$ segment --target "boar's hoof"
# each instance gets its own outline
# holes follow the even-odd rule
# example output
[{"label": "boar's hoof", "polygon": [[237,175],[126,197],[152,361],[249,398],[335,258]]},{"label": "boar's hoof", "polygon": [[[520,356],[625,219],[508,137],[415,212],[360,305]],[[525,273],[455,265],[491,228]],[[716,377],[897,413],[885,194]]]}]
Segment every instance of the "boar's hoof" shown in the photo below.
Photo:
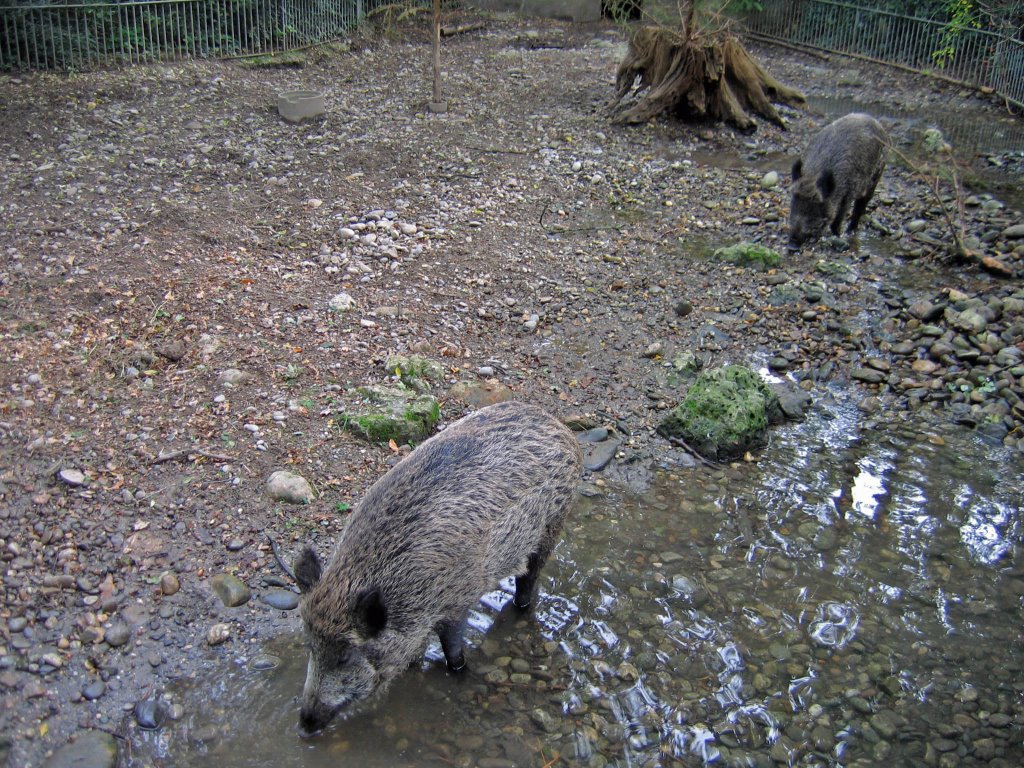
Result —
[{"label": "boar's hoof", "polygon": [[460,652],[457,658],[453,660],[446,659],[446,664],[449,671],[455,673],[461,672],[467,667],[464,653]]},{"label": "boar's hoof", "polygon": [[522,611],[526,611],[530,609],[532,601],[528,598],[525,598],[523,602],[520,602],[521,598],[517,596],[513,598],[513,604],[518,610]]}]

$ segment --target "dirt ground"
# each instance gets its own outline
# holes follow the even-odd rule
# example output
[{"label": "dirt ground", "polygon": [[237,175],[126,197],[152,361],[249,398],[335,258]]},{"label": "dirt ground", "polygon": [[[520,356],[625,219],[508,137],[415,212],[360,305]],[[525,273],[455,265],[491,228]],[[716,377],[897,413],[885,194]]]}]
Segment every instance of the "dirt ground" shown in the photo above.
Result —
[{"label": "dirt ground", "polygon": [[[707,254],[720,245],[754,239],[783,251],[788,211],[788,167],[825,116],[785,109],[789,132],[764,124],[753,134],[662,119],[638,128],[613,127],[606,112],[625,38],[618,26],[488,19],[484,29],[444,41],[446,114],[430,114],[429,37],[414,27],[354,39],[349,47],[311,52],[305,67],[251,67],[240,61],[181,63],[97,73],[13,75],[0,78],[0,249],[0,381],[0,531],[3,601],[0,611],[0,764],[34,766],[82,727],[129,734],[135,702],[157,695],[166,681],[299,622],[256,597],[240,608],[224,608],[209,586],[213,575],[229,572],[259,591],[282,582],[264,533],[272,533],[289,553],[311,538],[325,552],[349,505],[397,459],[397,451],[360,442],[338,426],[337,396],[352,385],[385,381],[388,353],[416,351],[444,362],[448,377],[544,405],[562,416],[586,414],[629,435],[610,480],[633,481],[653,464],[702,467],[653,433],[661,417],[681,396],[668,363],[687,350],[709,363],[763,364],[785,347],[801,349],[796,364],[823,375],[806,379],[812,398],[865,395],[848,374],[873,348],[876,325],[894,305],[891,279],[910,256],[931,286],[981,295],[1019,285],[1022,255],[996,233],[1022,219],[1010,208],[969,211],[969,232],[1016,277],[1007,282],[974,266],[953,265],[905,229],[922,219],[941,242],[942,220],[923,183],[899,166],[886,171],[861,248],[785,255],[781,269],[767,273],[716,263]],[[844,94],[871,108],[919,104],[1007,118],[999,102],[962,89],[852,61],[754,44],[753,51],[777,77],[813,95]],[[803,287],[823,282],[822,261],[847,264],[860,278],[826,283],[822,300],[776,306],[767,297],[786,278]],[[278,91],[322,89],[328,107],[324,119],[292,126],[275,114]],[[312,482],[318,498],[306,507],[274,504],[264,495],[265,480],[277,468],[299,473]],[[442,420],[456,420],[468,406],[441,391]],[[894,119],[886,126],[908,147],[920,126]],[[230,625],[229,641],[210,647],[207,632],[218,622]],[[355,301],[348,311],[329,306],[343,292]],[[777,187],[761,183],[771,169],[782,177]]]}]

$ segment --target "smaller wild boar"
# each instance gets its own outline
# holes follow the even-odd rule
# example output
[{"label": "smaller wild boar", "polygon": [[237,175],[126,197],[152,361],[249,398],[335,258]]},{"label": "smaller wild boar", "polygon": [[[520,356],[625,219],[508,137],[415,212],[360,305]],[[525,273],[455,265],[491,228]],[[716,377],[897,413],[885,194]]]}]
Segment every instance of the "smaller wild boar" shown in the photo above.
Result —
[{"label": "smaller wild boar", "polygon": [[792,171],[793,186],[789,230],[789,249],[796,250],[806,242],[818,239],[828,225],[833,235],[839,235],[843,220],[850,214],[848,234],[855,232],[884,169],[886,148],[889,142],[886,133],[877,120],[867,114],[853,113],[838,119],[821,130],[813,140],[802,157],[794,163]]},{"label": "smaller wild boar", "polygon": [[580,447],[569,429],[535,405],[507,402],[480,409],[424,442],[371,487],[351,515],[326,570],[312,548],[306,547],[296,559],[294,573],[302,594],[300,607],[310,651],[300,713],[300,734],[311,735],[322,729],[336,714],[382,690],[421,655],[433,632],[437,632],[448,667],[456,672],[465,665],[462,635],[469,610],[504,576],[515,575],[514,606],[527,610],[536,596],[538,575],[557,540],[564,517],[574,502],[581,470]]}]

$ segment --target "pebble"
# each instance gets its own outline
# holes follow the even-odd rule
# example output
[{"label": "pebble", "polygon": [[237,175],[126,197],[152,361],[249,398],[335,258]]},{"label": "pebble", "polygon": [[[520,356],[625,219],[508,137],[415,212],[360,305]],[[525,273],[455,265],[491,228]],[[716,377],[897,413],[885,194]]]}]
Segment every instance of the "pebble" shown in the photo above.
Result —
[{"label": "pebble", "polygon": [[131,631],[127,625],[117,621],[106,628],[105,637],[105,641],[109,646],[114,648],[123,646],[129,642],[131,635]]},{"label": "pebble", "polygon": [[78,469],[70,468],[63,468],[58,473],[58,479],[66,485],[73,487],[79,487],[85,485],[87,481],[86,475]]},{"label": "pebble", "polygon": [[222,644],[231,638],[231,625],[226,623],[218,623],[211,626],[208,630],[206,639],[209,646],[217,646]]},{"label": "pebble", "polygon": [[173,572],[165,571],[160,578],[160,589],[162,594],[169,596],[176,594],[180,588],[180,582],[178,578]]},{"label": "pebble", "polygon": [[93,701],[99,699],[106,691],[106,684],[101,680],[96,680],[85,686],[82,690],[82,695],[86,700]]}]

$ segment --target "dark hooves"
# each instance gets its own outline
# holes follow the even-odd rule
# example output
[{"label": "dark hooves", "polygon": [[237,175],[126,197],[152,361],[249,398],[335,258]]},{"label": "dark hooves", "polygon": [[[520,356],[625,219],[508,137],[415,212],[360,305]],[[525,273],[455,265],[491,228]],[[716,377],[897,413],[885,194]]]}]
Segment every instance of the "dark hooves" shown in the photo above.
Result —
[{"label": "dark hooves", "polygon": [[446,665],[449,671],[455,673],[462,672],[467,666],[464,654],[460,653],[459,657],[453,662],[446,658]]},{"label": "dark hooves", "polygon": [[529,610],[532,604],[532,601],[528,600],[524,603],[520,603],[519,598],[513,598],[513,604],[515,608],[521,611],[525,611]]}]

